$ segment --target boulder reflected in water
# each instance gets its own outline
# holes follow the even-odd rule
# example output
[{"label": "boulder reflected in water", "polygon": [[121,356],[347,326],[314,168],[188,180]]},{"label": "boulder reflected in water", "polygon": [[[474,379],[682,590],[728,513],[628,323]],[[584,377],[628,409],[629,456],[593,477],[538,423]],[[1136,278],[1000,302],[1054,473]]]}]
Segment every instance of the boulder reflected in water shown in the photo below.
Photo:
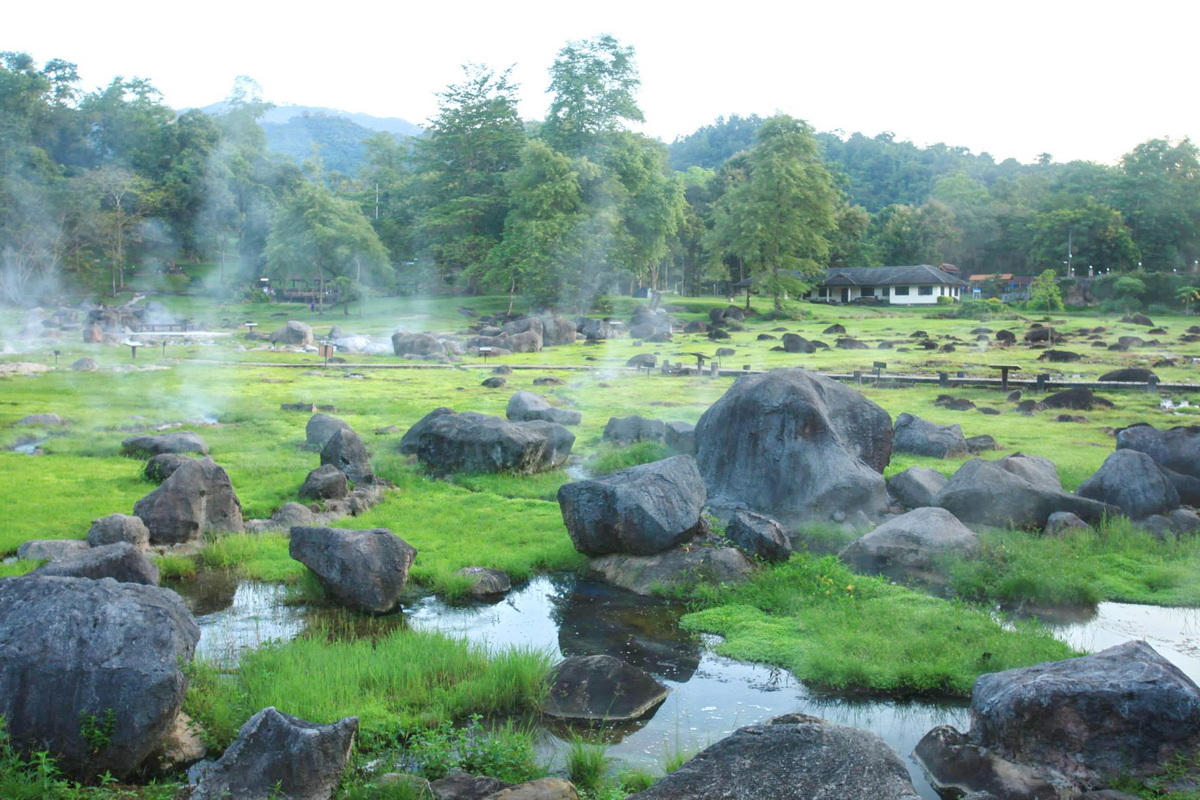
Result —
[{"label": "boulder reflected in water", "polygon": [[612,655],[660,679],[681,682],[690,680],[699,666],[701,655],[701,642],[698,636],[681,628],[678,622],[685,610],[682,604],[661,599],[644,597],[597,582],[582,580],[572,580],[556,587],[560,589],[551,599],[553,607],[552,616],[559,626],[558,646],[564,656]]}]

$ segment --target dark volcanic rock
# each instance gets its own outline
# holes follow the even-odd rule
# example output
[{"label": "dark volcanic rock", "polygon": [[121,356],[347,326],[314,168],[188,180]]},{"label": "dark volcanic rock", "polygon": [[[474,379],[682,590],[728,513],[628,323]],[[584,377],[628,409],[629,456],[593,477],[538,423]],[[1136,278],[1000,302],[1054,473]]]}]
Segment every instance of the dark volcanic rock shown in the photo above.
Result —
[{"label": "dark volcanic rock", "polygon": [[142,435],[130,437],[122,441],[122,450],[125,455],[156,455],[164,453],[197,453],[203,455],[209,454],[209,447],[199,435],[191,431],[174,433],[154,435]]},{"label": "dark volcanic rock", "polygon": [[579,425],[582,420],[582,413],[576,410],[557,408],[553,406],[542,396],[534,393],[521,391],[514,394],[507,403],[506,416],[511,421],[527,421],[540,420],[557,423],[563,425]]},{"label": "dark volcanic rock", "polygon": [[424,427],[418,439],[417,454],[421,461],[437,472],[478,471],[485,472],[510,471],[530,474],[550,470],[562,465],[568,457],[576,436],[563,426],[545,421],[515,422],[472,412],[445,414],[421,423]]},{"label": "dark volcanic rock", "polygon": [[609,655],[567,657],[555,667],[551,676],[549,692],[541,710],[549,716],[566,719],[620,722],[639,718],[660,704],[669,693],[669,689],[642,670]]},{"label": "dark volcanic rock", "polygon": [[753,565],[742,552],[732,547],[724,547],[709,538],[694,541],[694,546],[674,548],[658,554],[643,556],[624,554],[614,554],[593,558],[589,563],[590,568],[601,575],[607,582],[640,595],[653,595],[661,590],[690,589],[701,583],[716,585],[735,585],[745,581],[753,570]]},{"label": "dark volcanic rock", "polygon": [[386,613],[395,610],[417,551],[386,528],[359,530],[298,526],[292,528],[289,549],[291,557],[303,563],[313,571],[333,596],[348,606],[374,613]]},{"label": "dark volcanic rock", "polygon": [[631,796],[628,800],[852,800],[917,800],[919,796],[911,783],[904,762],[881,738],[867,731],[836,725],[802,715],[787,715],[760,725],[744,727],[709,747],[645,791]]},{"label": "dark volcanic rock", "polygon": [[401,453],[412,455],[417,453],[419,439],[422,432],[427,429],[433,420],[443,415],[456,413],[453,409],[446,407],[439,407],[430,412],[408,429],[401,439],[398,448]]},{"label": "dark volcanic rock", "polygon": [[1118,431],[1116,437],[1116,449],[1128,449],[1146,453],[1158,464],[1175,472],[1200,479],[1200,427],[1194,426],[1172,428],[1168,430],[1160,430],[1145,424],[1137,424]]},{"label": "dark volcanic rock", "polygon": [[189,800],[223,800],[228,797],[249,800],[283,797],[293,800],[329,800],[337,786],[348,762],[358,726],[358,717],[349,717],[329,725],[319,725],[279,712],[272,706],[254,714],[242,727],[237,738],[217,762],[199,770],[200,779]]},{"label": "dark volcanic rock", "polygon": [[1082,355],[1071,351],[1057,350],[1046,350],[1038,357],[1037,361],[1044,361],[1056,363],[1068,363],[1078,361],[1082,359]]},{"label": "dark volcanic rock", "polygon": [[306,440],[308,444],[318,447],[324,447],[337,431],[351,429],[349,424],[340,418],[322,413],[316,413],[308,421],[306,425]]},{"label": "dark volcanic rock", "polygon": [[137,546],[124,542],[90,547],[69,557],[43,565],[32,573],[43,576],[82,578],[97,580],[104,578],[113,578],[119,582],[156,586],[159,581],[159,569]]},{"label": "dark volcanic rock", "polygon": [[1100,381],[1106,381],[1136,383],[1147,383],[1152,380],[1158,380],[1157,375],[1149,369],[1141,368],[1125,368],[1108,372],[1102,375],[1097,379]]},{"label": "dark volcanic rock", "polygon": [[1084,387],[1075,387],[1047,396],[1041,401],[1041,405],[1047,408],[1083,410],[1091,410],[1095,408],[1112,408],[1111,402],[1095,396],[1091,389]]},{"label": "dark volcanic rock", "polygon": [[667,421],[665,425],[665,444],[676,452],[694,456],[696,451],[695,436],[695,426],[689,423],[678,421]]},{"label": "dark volcanic rock", "polygon": [[507,385],[507,381],[504,377],[498,376],[494,376],[488,378],[481,382],[481,386],[488,388],[502,388]]},{"label": "dark volcanic rock", "polygon": [[782,344],[784,351],[792,353],[813,353],[817,348],[813,343],[798,335],[793,333],[785,333],[782,337]]},{"label": "dark volcanic rock", "polygon": [[154,456],[147,461],[142,474],[149,480],[155,483],[160,484],[168,478],[182,464],[186,461],[189,457],[171,453],[164,453]]},{"label": "dark volcanic rock", "polygon": [[349,480],[356,483],[371,482],[375,480],[366,446],[355,432],[347,428],[336,431],[322,449],[320,457],[321,465],[332,465],[344,473]]},{"label": "dark volcanic rock", "polygon": [[733,516],[725,531],[726,538],[740,550],[748,555],[772,562],[785,561],[792,555],[792,547],[787,532],[779,522],[767,516],[746,510],[739,510],[734,512]]},{"label": "dark volcanic rock", "polygon": [[311,345],[314,340],[311,327],[306,323],[299,321],[288,321],[286,325],[272,332],[268,338],[274,344],[279,344],[302,347]]},{"label": "dark volcanic rock", "polygon": [[806,519],[862,510],[869,514],[883,507],[887,500],[882,471],[891,457],[892,427],[888,413],[851,388],[800,368],[739,377],[727,393],[705,412],[696,427],[697,459],[714,507],[745,507],[773,516],[787,525]]},{"label": "dark volcanic rock", "polygon": [[1064,492],[1051,464],[1048,471],[1043,463],[1045,459],[1015,454],[995,461],[971,460],[964,463],[934,499],[934,505],[947,509],[966,524],[1044,528],[1049,515],[1057,511],[1070,511],[1090,523],[1099,522],[1104,516],[1119,513],[1116,507]]},{"label": "dark volcanic rock", "polygon": [[884,575],[901,580],[914,579],[925,582],[941,582],[940,560],[948,556],[969,559],[977,557],[980,550],[978,537],[949,512],[941,508],[925,507],[891,519],[845,547],[839,554],[839,558],[857,572]]},{"label": "dark volcanic rock", "polygon": [[558,498],[564,522],[577,550],[590,556],[618,553],[648,555],[664,551],[694,536],[702,525],[700,517],[706,498],[705,486],[695,462],[691,456],[681,455],[660,461],[637,466],[602,477],[565,484],[559,489]]},{"label": "dark volcanic rock", "polygon": [[50,561],[56,561],[71,557],[89,549],[90,545],[85,541],[74,539],[58,539],[54,540],[28,540],[17,547],[17,557],[20,559]]},{"label": "dark volcanic rock", "polygon": [[973,687],[971,739],[1006,759],[1057,773],[1085,785],[1104,785],[1122,775],[1142,776],[1157,771],[1177,753],[1190,753],[1200,742],[1200,689],[1177,668],[1142,641],[1131,641],[1089,656],[982,675]]},{"label": "dark volcanic rock", "polygon": [[970,451],[959,425],[942,426],[929,422],[909,413],[902,413],[896,417],[893,435],[893,451],[940,458],[954,457],[965,455]]},{"label": "dark volcanic rock", "polygon": [[[48,750],[66,774],[78,780],[93,780],[107,771],[120,780],[133,772],[160,743],[182,707],[186,683],[181,667],[191,660],[200,633],[182,598],[167,589],[113,581],[31,576],[0,580],[0,712],[16,750],[25,755]],[[111,731],[98,749],[81,734],[81,719],[85,714],[96,717],[96,723]]]},{"label": "dark volcanic rock", "polygon": [[202,459],[190,459],[179,467],[155,490],[134,505],[134,514],[143,520],[150,532],[151,544],[173,544],[196,540],[208,529],[238,532],[244,529],[240,503],[225,470],[207,457]]},{"label": "dark volcanic rock", "polygon": [[398,332],[391,335],[394,356],[440,356],[445,355],[446,351],[444,344],[432,335],[424,333],[406,333]]},{"label": "dark volcanic rock", "polygon": [[87,537],[88,544],[94,547],[124,542],[145,550],[149,544],[149,532],[141,518],[117,513],[93,521]]},{"label": "dark volcanic rock", "polygon": [[346,474],[332,464],[326,464],[310,472],[301,487],[298,494],[301,499],[314,500],[340,499],[346,497],[349,493],[349,484]]},{"label": "dark volcanic rock", "polygon": [[609,441],[620,444],[629,444],[640,441],[665,441],[667,436],[666,424],[660,420],[633,415],[623,418],[611,417],[607,423],[602,437],[605,441]]},{"label": "dark volcanic rock", "polygon": [[931,506],[936,495],[948,483],[948,478],[942,473],[932,469],[920,467],[911,467],[887,480],[887,488],[890,495],[903,507],[912,509]]},{"label": "dark volcanic rock", "polygon": [[1159,467],[1149,455],[1129,449],[1121,449],[1110,454],[1096,472],[1079,486],[1077,493],[1081,496],[1119,507],[1123,513],[1136,520],[1155,514],[1165,514],[1180,506],[1179,495],[1172,481],[1162,473]]},{"label": "dark volcanic rock", "polygon": [[507,593],[512,587],[510,578],[506,573],[500,570],[486,567],[472,566],[456,570],[454,574],[467,578],[471,581],[470,594],[476,597],[488,597]]}]

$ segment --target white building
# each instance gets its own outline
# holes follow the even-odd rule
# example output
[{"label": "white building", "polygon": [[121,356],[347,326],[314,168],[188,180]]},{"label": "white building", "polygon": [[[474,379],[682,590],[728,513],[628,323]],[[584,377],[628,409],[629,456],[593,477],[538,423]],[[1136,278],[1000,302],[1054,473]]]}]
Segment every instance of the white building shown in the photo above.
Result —
[{"label": "white building", "polygon": [[880,302],[903,305],[936,304],[939,297],[949,297],[957,301],[971,290],[968,283],[944,270],[928,265],[910,266],[860,267],[829,270],[821,280],[805,295],[806,299],[828,303]]}]

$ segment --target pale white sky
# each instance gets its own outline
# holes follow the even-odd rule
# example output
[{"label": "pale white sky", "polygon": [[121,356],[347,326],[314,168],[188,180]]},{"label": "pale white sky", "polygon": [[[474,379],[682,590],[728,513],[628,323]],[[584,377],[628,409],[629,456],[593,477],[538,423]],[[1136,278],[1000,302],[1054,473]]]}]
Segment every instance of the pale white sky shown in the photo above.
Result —
[{"label": "pale white sky", "polygon": [[611,0],[589,4],[529,0],[293,3],[219,0],[179,3],[144,0],[63,0],[53,3],[7,3],[0,28],[0,50],[27,51],[40,62],[57,57],[79,64],[85,90],[108,83],[115,74],[148,78],[174,107],[201,106],[226,98],[238,74],[256,78],[272,103],[325,106],[423,123],[436,109],[435,93],[461,77],[460,65],[471,60],[499,69],[515,64],[526,119],[545,116],[549,65],[565,42],[608,32],[636,50],[642,81],[639,99],[646,116],[644,132],[669,142],[723,115],[786,112],[822,129],[874,135],[885,130],[923,146],[940,141],[1026,162],[1047,151],[1057,160],[1085,159],[1111,163],[1146,138],[1200,136],[1200,104],[1197,100],[1200,6],[1195,0],[1145,0],[1135,3],[1059,0],[860,2],[670,2]]}]

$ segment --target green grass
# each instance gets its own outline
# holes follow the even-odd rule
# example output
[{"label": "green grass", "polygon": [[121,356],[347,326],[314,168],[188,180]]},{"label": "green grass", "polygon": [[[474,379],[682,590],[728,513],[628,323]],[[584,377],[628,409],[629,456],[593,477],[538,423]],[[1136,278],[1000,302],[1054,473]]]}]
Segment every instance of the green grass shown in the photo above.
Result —
[{"label": "green grass", "polygon": [[202,550],[199,557],[201,563],[208,568],[233,570],[246,579],[272,582],[295,583],[306,573],[307,567],[289,556],[289,539],[281,534],[224,534],[213,537]]},{"label": "green grass", "polygon": [[445,635],[399,629],[374,638],[343,639],[335,632],[317,625],[301,638],[245,654],[236,673],[228,677],[202,664],[193,669],[186,705],[187,713],[200,722],[216,744],[227,745],[236,735],[238,727],[255,711],[269,705],[312,722],[327,723],[352,715],[360,717],[360,736],[369,748],[378,746],[400,730],[425,728],[440,720],[465,718],[471,714],[497,715],[535,710],[543,697],[550,658],[543,652],[518,648],[493,653]]},{"label": "green grass", "polygon": [[624,446],[605,444],[601,445],[596,455],[587,463],[591,472],[598,475],[606,475],[635,466],[661,460],[674,455],[673,451],[663,443],[654,441],[643,441]]},{"label": "green grass", "polygon": [[1024,606],[1045,607],[1067,605],[1088,605],[1104,600],[1170,606],[1200,606],[1200,537],[1160,541],[1123,518],[1114,518],[1097,528],[1058,537],[1044,537],[1017,531],[984,533],[982,555],[978,560],[957,562],[950,566],[951,585],[956,594],[967,599],[1000,603],[1009,607]]},{"label": "green grass", "polygon": [[764,570],[743,586],[699,591],[696,596],[701,609],[684,617],[682,623],[692,630],[721,634],[726,640],[716,650],[730,657],[785,667],[811,686],[839,692],[879,692],[894,696],[967,695],[979,674],[1071,656],[1073,651],[1034,625],[1018,625],[1008,631],[991,615],[967,604],[938,599],[882,580],[851,573],[837,558],[796,554],[788,563]]},{"label": "green grass", "polygon": [[594,795],[604,787],[606,774],[609,766],[608,745],[601,743],[592,743],[576,737],[569,742],[565,757],[568,776],[577,789],[586,794]]}]

